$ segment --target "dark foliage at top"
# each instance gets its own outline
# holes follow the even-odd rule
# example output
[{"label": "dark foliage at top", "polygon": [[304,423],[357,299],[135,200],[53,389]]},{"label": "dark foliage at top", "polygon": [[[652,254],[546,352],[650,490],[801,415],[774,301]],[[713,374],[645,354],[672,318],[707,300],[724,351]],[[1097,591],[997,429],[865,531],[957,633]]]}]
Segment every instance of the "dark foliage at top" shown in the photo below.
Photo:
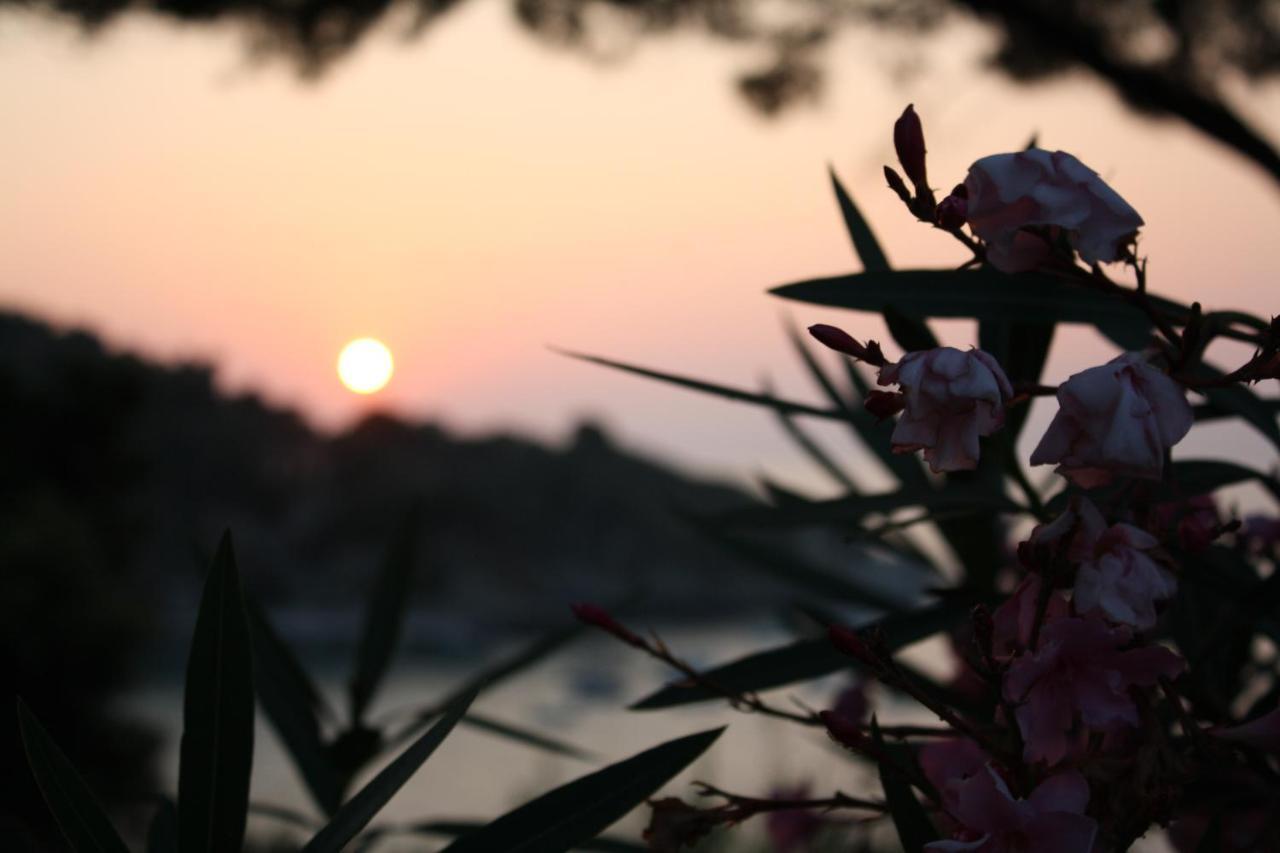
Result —
[{"label": "dark foliage at top", "polygon": [[[1180,119],[1240,153],[1280,181],[1280,157],[1271,143],[1239,116],[1222,96],[1221,82],[1232,75],[1260,81],[1272,78],[1280,67],[1280,5],[1274,0],[847,0],[790,0],[771,4],[748,0],[510,0],[511,10],[524,28],[542,40],[598,58],[613,57],[644,38],[687,29],[764,54],[765,61],[738,76],[738,91],[758,110],[769,115],[818,96],[823,84],[823,48],[846,26],[873,26],[908,34],[932,31],[956,15],[976,16],[993,28],[999,38],[990,62],[1017,80],[1032,81],[1079,68],[1095,74],[1136,110]],[[305,74],[315,76],[353,48],[394,12],[408,12],[410,35],[424,33],[464,0],[12,0],[0,0],[0,6],[15,5],[53,11],[93,30],[126,12],[144,11],[184,23],[232,23],[247,31],[254,56],[286,56]]]}]

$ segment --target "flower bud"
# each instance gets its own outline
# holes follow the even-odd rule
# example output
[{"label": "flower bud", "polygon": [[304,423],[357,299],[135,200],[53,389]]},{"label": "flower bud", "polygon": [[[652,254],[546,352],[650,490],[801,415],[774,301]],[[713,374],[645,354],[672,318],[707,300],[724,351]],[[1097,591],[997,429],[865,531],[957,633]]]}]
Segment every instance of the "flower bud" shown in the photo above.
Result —
[{"label": "flower bud", "polygon": [[823,324],[815,324],[808,328],[810,335],[827,347],[878,367],[882,366],[887,362],[878,343],[870,339],[865,345],[837,327]]},{"label": "flower bud", "polygon": [[646,644],[643,639],[619,623],[605,610],[597,605],[590,603],[579,603],[571,605],[571,609],[577,619],[587,625],[601,629],[630,645],[643,648]]},{"label": "flower bud", "polygon": [[861,752],[866,748],[866,736],[858,724],[846,717],[831,711],[822,711],[819,715],[820,720],[826,728],[830,737],[839,744],[849,749]]},{"label": "flower bud", "polygon": [[878,670],[883,666],[883,660],[857,632],[842,626],[833,626],[828,629],[828,638],[838,651],[855,659],[873,669]]},{"label": "flower bud", "polygon": [[910,206],[912,202],[911,194],[902,178],[895,170],[888,166],[884,166],[884,175],[889,186],[898,196],[904,203]]},{"label": "flower bud", "polygon": [[900,163],[915,188],[917,196],[925,196],[929,191],[926,169],[926,150],[921,122],[912,105],[908,105],[900,117],[895,123],[893,133],[895,149]]},{"label": "flower bud", "polygon": [[889,392],[877,390],[870,390],[864,398],[864,407],[878,419],[882,421],[895,415],[903,410],[906,404],[906,398],[904,394],[897,392]]},{"label": "flower bud", "polygon": [[937,207],[935,214],[937,223],[940,227],[950,230],[958,229],[963,226],[967,219],[968,204],[966,199],[953,193],[942,200]]}]

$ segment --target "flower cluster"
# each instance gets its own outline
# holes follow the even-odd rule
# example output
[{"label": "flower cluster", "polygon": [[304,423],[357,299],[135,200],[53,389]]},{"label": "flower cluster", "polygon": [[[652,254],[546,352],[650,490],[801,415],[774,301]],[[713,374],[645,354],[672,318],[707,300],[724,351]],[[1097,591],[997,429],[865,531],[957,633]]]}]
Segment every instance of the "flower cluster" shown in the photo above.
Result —
[{"label": "flower cluster", "polygon": [[[1201,415],[1238,414],[1276,442],[1274,402],[1253,397],[1248,385],[1280,376],[1280,321],[1178,305],[1146,291],[1146,265],[1136,254],[1139,213],[1074,155],[1035,149],[981,158],[940,202],[929,183],[921,118],[908,106],[892,133],[904,178],[886,166],[886,179],[915,218],[958,239],[973,255],[944,284],[996,283],[994,292],[1021,299],[1019,288],[1050,290],[1024,331],[1057,322],[1054,312],[1072,296],[1097,301],[1110,315],[1144,317],[1151,334],[1138,348],[1049,384],[1040,384],[1047,347],[1030,358],[935,343],[924,320],[876,306],[905,351],[894,360],[879,343],[818,324],[810,335],[847,359],[866,414],[837,401],[866,443],[886,442],[894,454],[922,454],[922,466],[872,447],[897,476],[903,490],[812,504],[789,496],[778,514],[802,520],[826,519],[845,507],[924,507],[910,523],[891,518],[869,537],[911,558],[924,558],[902,526],[927,521],[959,558],[965,576],[937,607],[954,613],[948,626],[958,673],[947,685],[933,682],[895,655],[927,613],[890,613],[864,631],[827,625],[829,642],[859,677],[824,711],[797,714],[737,686],[760,666],[769,687],[795,647],[743,660],[706,675],[603,614],[584,610],[578,616],[670,665],[686,680],[667,689],[725,697],[734,707],[824,729],[837,744],[879,767],[886,800],[812,796],[792,788],[765,800],[714,792],[725,804],[699,809],[665,799],[656,808],[648,839],[655,850],[676,851],[715,827],[763,814],[778,852],[802,849],[806,839],[841,828],[824,813],[861,809],[859,825],[890,816],[910,849],[996,853],[1111,853],[1124,850],[1156,825],[1165,827],[1178,853],[1207,849],[1280,851],[1280,675],[1276,675],[1275,625],[1280,616],[1280,521],[1265,515],[1229,519],[1211,493],[1221,485],[1254,478],[1280,500],[1280,479],[1245,467],[1172,459],[1171,452]],[[1014,434],[1034,397],[1055,398],[1054,415],[1028,457],[1031,466],[1054,466],[1054,496],[1043,497],[1016,454]],[[866,687],[872,678],[934,714],[942,725],[882,725]],[[1254,356],[1230,373],[1203,360],[1214,336],[1255,344]],[[1007,332],[1019,321],[979,305],[968,315]],[[954,316],[962,298],[940,288],[938,316]],[[847,289],[810,300],[824,305],[859,303]],[[1133,285],[1118,284],[1101,266],[1121,263]],[[1035,525],[1007,526],[1003,514],[1033,517]],[[883,268],[865,274],[878,283],[896,274]],[[801,282],[796,291],[813,297],[815,282]],[[1029,530],[1014,549],[1009,530]]]}]

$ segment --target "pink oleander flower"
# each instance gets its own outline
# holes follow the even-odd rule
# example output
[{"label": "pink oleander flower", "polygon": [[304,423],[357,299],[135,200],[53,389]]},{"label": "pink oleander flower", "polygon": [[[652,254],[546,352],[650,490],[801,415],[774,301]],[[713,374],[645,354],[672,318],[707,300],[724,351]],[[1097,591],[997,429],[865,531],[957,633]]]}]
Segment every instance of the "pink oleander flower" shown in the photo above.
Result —
[{"label": "pink oleander flower", "polygon": [[1232,726],[1215,728],[1210,731],[1215,737],[1265,751],[1280,753],[1280,707],[1247,722]]},{"label": "pink oleander flower", "polygon": [[1106,732],[1139,725],[1138,711],[1128,691],[1133,686],[1152,686],[1161,677],[1174,677],[1182,670],[1183,660],[1165,647],[1153,646],[1124,649],[1133,637],[1126,627],[1110,627],[1098,618],[1067,617],[1045,624],[1039,635],[1038,649],[1013,660],[1004,683],[1004,697],[1016,706],[1015,715],[1025,743],[1024,756],[1028,762],[1042,761],[1051,766],[1061,761],[1070,751],[1073,731],[1080,727],[1087,731]]},{"label": "pink oleander flower", "polygon": [[1004,424],[1004,402],[1013,395],[1013,389],[1001,367],[991,355],[981,350],[962,351],[951,347],[940,347],[929,350],[907,353],[900,361],[881,368],[878,379],[880,385],[899,384],[905,398],[905,408],[891,436],[894,452],[903,453],[923,449],[925,458],[934,472],[968,470],[976,467],[979,456],[979,437],[991,435]]},{"label": "pink oleander flower", "polygon": [[1088,784],[1079,771],[1067,771],[1047,778],[1037,786],[1025,800],[1014,799],[1002,777],[988,764],[982,771],[955,785],[956,801],[949,809],[962,828],[953,840],[929,842],[923,849],[937,853],[959,853],[963,851],[986,853],[1090,853],[1097,833],[1097,822],[1084,814],[1090,795]]},{"label": "pink oleander flower", "polygon": [[1244,521],[1240,535],[1250,553],[1258,554],[1267,552],[1280,544],[1280,519],[1261,515],[1250,515]]},{"label": "pink oleander flower", "polygon": [[1084,496],[1072,496],[1066,509],[1050,522],[1039,524],[1032,531],[1028,539],[1018,545],[1017,554],[1020,562],[1030,570],[1043,571],[1050,569],[1055,559],[1063,556],[1072,563],[1078,563],[1090,556],[1094,545],[1107,527],[1106,521],[1093,503]]},{"label": "pink oleander flower", "polygon": [[[993,632],[992,653],[998,660],[1008,660],[1025,650],[1029,643],[1035,620],[1042,588],[1040,576],[1032,574],[1023,579],[1010,597],[996,609],[993,615]],[[1045,623],[1068,616],[1069,606],[1065,598],[1057,592],[1052,592],[1047,602],[1044,617]]]},{"label": "pink oleander flower", "polygon": [[1058,388],[1057,397],[1060,408],[1031,457],[1031,465],[1058,463],[1057,471],[1085,489],[1107,484],[1118,474],[1149,479],[1160,479],[1166,452],[1186,435],[1192,426],[1193,414],[1182,387],[1159,370],[1147,364],[1139,353],[1125,353],[1104,365],[1076,373]]},{"label": "pink oleander flower", "polygon": [[975,234],[989,244],[988,260],[999,269],[1010,272],[1033,268],[1024,264],[1048,258],[1048,244],[1036,237],[1040,245],[1029,244],[1021,235],[1027,227],[1062,227],[1086,264],[1120,260],[1144,221],[1135,210],[1094,172],[1070,154],[1033,149],[1014,153],[988,156],[973,163],[966,178],[968,223]]},{"label": "pink oleander flower", "polygon": [[[830,822],[820,814],[810,809],[787,809],[768,812],[765,818],[765,828],[775,853],[796,853],[809,849],[815,837]],[[782,800],[804,800],[810,797],[809,785],[801,784],[794,787],[783,787],[771,791],[770,798]]]},{"label": "pink oleander flower", "polygon": [[861,723],[866,721],[870,707],[870,703],[868,695],[868,682],[858,677],[854,682],[842,689],[837,696],[835,704],[831,711],[838,716],[855,723]]},{"label": "pink oleander flower", "polygon": [[958,803],[958,792],[961,785],[976,774],[983,772],[992,758],[970,738],[954,737],[931,741],[920,748],[917,757],[921,769],[925,776],[938,792],[944,808],[953,811]]},{"label": "pink oleander flower", "polygon": [[1110,621],[1143,630],[1151,629],[1156,623],[1155,603],[1172,597],[1177,588],[1176,581],[1169,570],[1155,561],[1147,552],[1160,543],[1154,536],[1132,525],[1121,523],[1109,527],[1091,545],[1092,555],[1078,566],[1073,599],[1077,611],[1083,613],[1098,610]]}]

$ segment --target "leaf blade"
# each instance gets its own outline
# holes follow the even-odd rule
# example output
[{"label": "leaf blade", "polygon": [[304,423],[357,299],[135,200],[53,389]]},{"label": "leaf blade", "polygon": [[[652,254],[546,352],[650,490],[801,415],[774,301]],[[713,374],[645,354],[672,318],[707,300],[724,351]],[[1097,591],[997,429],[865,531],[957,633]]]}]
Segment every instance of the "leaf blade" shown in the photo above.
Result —
[{"label": "leaf blade", "polygon": [[509,853],[562,853],[597,836],[695,760],[720,736],[722,727],[672,740],[561,786],[511,811],[476,831],[460,836],[441,853],[488,853],[499,850]]},{"label": "leaf blade", "polygon": [[178,813],[180,847],[184,853],[217,853],[242,847],[248,808],[253,746],[254,700],[249,628],[229,531],[223,535],[206,582],[188,659],[184,700],[184,724],[180,750]]},{"label": "leaf blade", "polygon": [[411,579],[417,554],[417,543],[420,513],[415,504],[395,532],[368,600],[360,641],[357,647],[355,664],[349,686],[351,717],[354,724],[360,723],[386,672],[399,641],[400,631],[407,608]]},{"label": "leaf blade", "polygon": [[78,772],[26,704],[19,698],[16,703],[20,734],[32,773],[44,799],[67,842],[75,853],[129,853],[128,848],[116,831],[106,813]]},{"label": "leaf blade", "polygon": [[303,853],[337,853],[358,834],[439,746],[465,713],[474,698],[474,694],[459,699],[440,720],[406,749],[336,811],[332,818],[303,848]]}]

